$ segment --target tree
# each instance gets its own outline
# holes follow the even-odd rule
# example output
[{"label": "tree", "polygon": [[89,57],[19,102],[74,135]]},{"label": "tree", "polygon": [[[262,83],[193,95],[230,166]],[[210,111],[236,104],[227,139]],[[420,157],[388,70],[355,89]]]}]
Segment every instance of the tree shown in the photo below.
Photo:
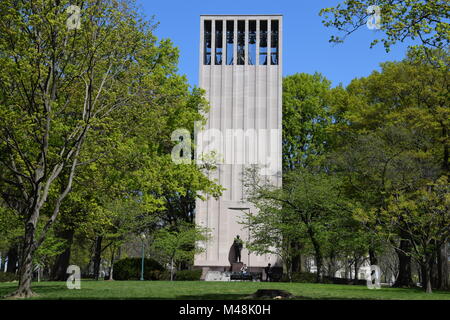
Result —
[{"label": "tree", "polygon": [[[3,36],[0,40],[0,160],[1,169],[0,178],[2,198],[23,219],[24,235],[19,287],[15,294],[18,298],[32,296],[31,285],[33,256],[59,215],[61,206],[72,188],[79,166],[96,159],[80,159],[91,136],[101,137],[103,151],[114,145],[110,139],[111,130],[119,120],[127,118],[132,121],[143,106],[157,104],[166,97],[156,95],[159,85],[176,73],[177,53],[168,40],[158,44],[152,33],[154,26],[144,20],[134,8],[132,1],[83,1],[77,3],[81,9],[80,28],[68,28],[67,1],[46,1],[39,3],[20,1],[2,1],[0,5],[0,32]],[[37,232],[37,225],[42,219],[42,211],[50,212],[41,231]],[[175,76],[170,82],[180,78]]]},{"label": "tree", "polygon": [[109,261],[111,268],[109,276],[113,281],[113,272],[112,268],[119,248],[128,240],[132,239],[136,235],[150,229],[157,221],[157,217],[152,210],[149,211],[146,203],[138,198],[130,195],[126,197],[111,199],[108,197],[99,209],[102,212],[100,216],[104,217],[102,223],[93,223],[89,224],[89,233],[93,242],[94,250],[92,258],[93,266],[93,278],[99,280],[101,260],[105,252],[108,252]]},{"label": "tree", "polygon": [[[437,169],[433,156],[429,154],[426,156],[420,151],[430,147],[425,137],[417,131],[411,131],[399,126],[376,129],[353,136],[346,132],[346,146],[330,157],[335,169],[342,177],[345,194],[356,203],[358,203],[359,210],[366,212],[371,210],[380,211],[387,206],[385,199],[397,188],[415,188],[419,186],[428,173]],[[409,244],[403,240],[403,249],[398,251],[401,271],[398,279],[402,279],[398,286],[408,286],[412,285],[410,269],[410,260],[407,254]],[[362,225],[369,236],[369,252],[372,264],[377,264],[375,252],[382,242],[378,236],[378,225],[365,220]],[[391,238],[392,242],[397,246],[396,239]],[[400,236],[401,240],[405,238]]]},{"label": "tree", "polygon": [[324,17],[323,24],[327,27],[334,27],[345,36],[332,36],[330,42],[340,43],[344,41],[345,37],[366,25],[367,21],[375,12],[368,8],[373,5],[380,7],[380,29],[383,35],[380,39],[374,40],[371,44],[372,47],[381,40],[387,52],[391,46],[398,42],[402,42],[406,39],[418,39],[425,50],[436,48],[448,48],[450,37],[450,28],[448,22],[450,6],[447,0],[409,0],[405,1],[395,0],[346,0],[334,7],[327,8],[320,10],[320,15]]},{"label": "tree", "polygon": [[335,277],[335,273],[342,267],[351,274],[351,270],[354,269],[354,279],[358,281],[359,269],[367,259],[368,254],[371,249],[371,235],[358,221],[354,219],[350,211],[351,205],[350,199],[346,199],[346,207],[336,215],[327,226],[328,228],[326,241],[323,242],[324,269],[328,266],[328,276]]},{"label": "tree", "polygon": [[[330,105],[333,99],[330,88],[331,82],[317,72],[313,75],[302,73],[292,75],[288,76],[283,79],[283,138],[282,142],[283,152],[283,172],[286,173],[297,168],[314,167],[318,165],[328,150],[329,146],[329,136],[326,129],[331,123],[331,110]],[[290,237],[292,243],[286,244],[290,249],[287,251],[292,251],[292,263],[287,264],[292,267],[294,272],[300,271],[301,267],[301,257],[300,250],[303,246],[303,244],[295,240],[295,237]]]},{"label": "tree", "polygon": [[383,211],[379,218],[386,226],[386,231],[397,233],[400,228],[407,236],[412,245],[412,256],[421,265],[423,287],[427,293],[432,293],[431,277],[432,279],[433,258],[437,253],[439,247],[447,242],[450,235],[450,185],[446,177],[444,176],[436,181],[419,190],[408,193],[400,191],[389,198],[387,208]]},{"label": "tree", "polygon": [[254,204],[258,211],[257,215],[246,211],[240,223],[249,230],[251,242],[246,243],[246,247],[251,251],[261,255],[268,254],[274,254],[280,257],[290,280],[294,271],[295,258],[300,256],[299,247],[292,244],[303,243],[306,241],[301,223],[291,215],[288,215],[284,210],[278,199],[282,198],[282,189],[278,189],[271,185],[267,179],[259,175],[257,166],[253,166],[246,169],[243,182],[248,201]]},{"label": "tree", "polygon": [[302,73],[285,77],[283,80],[283,172],[287,172],[296,168],[315,165],[327,149],[328,145],[326,128],[330,125],[331,121],[330,106],[331,96],[330,81],[317,72],[313,75]]},{"label": "tree", "polygon": [[[301,240],[311,246],[317,268],[317,282],[321,281],[325,247],[333,229],[343,226],[342,220],[352,215],[348,203],[340,192],[340,182],[338,177],[323,172],[303,169],[297,169],[285,175],[282,188],[277,189],[266,183],[254,184],[254,178],[250,174],[245,186],[254,185],[253,190],[247,191],[249,201],[254,204],[259,211],[257,215],[248,215],[240,222],[249,228],[251,236],[250,247],[258,253],[267,253],[274,250],[271,246],[277,246],[286,264],[290,262],[292,251],[290,244],[292,240]],[[289,274],[291,268],[287,265]]]},{"label": "tree", "polygon": [[203,252],[204,250],[200,243],[205,241],[209,238],[207,229],[191,224],[184,223],[175,228],[168,226],[157,231],[152,246],[161,253],[163,254],[166,264],[170,265],[171,275],[171,281],[173,280],[175,265],[187,261],[193,261],[194,255]]},{"label": "tree", "polygon": [[[415,192],[443,175],[448,176],[449,161],[448,157],[449,143],[448,84],[449,76],[448,69],[436,68],[427,60],[420,60],[411,50],[403,62],[390,62],[382,64],[382,71],[374,73],[368,77],[355,80],[347,87],[348,97],[347,107],[339,110],[341,120],[333,126],[335,130],[334,147],[335,153],[330,157],[338,170],[346,177],[347,195],[363,204],[363,211],[375,211],[379,214],[388,207],[385,200],[400,190],[404,192]],[[411,257],[413,248],[408,234],[399,227],[397,237],[391,237],[390,241],[398,254],[400,271],[396,282],[397,286],[412,286],[411,273]],[[448,270],[441,258],[439,282],[445,281]],[[376,237],[376,230],[385,228],[381,223],[372,224],[368,223],[366,227]],[[440,51],[431,51],[442,61],[449,59]]]}]

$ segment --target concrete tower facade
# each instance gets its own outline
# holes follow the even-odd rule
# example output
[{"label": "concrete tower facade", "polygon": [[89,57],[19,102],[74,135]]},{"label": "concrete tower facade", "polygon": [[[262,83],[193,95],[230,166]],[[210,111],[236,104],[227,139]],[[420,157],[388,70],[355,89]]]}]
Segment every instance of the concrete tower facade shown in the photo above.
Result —
[{"label": "concrete tower facade", "polygon": [[[268,168],[265,172],[272,184],[281,187],[281,163],[282,151],[281,140],[282,116],[282,15],[201,15],[200,23],[199,86],[204,89],[211,106],[204,131],[212,132],[220,141],[222,146],[218,152],[222,159],[217,168],[210,176],[226,189],[218,200],[209,197],[206,201],[196,200],[196,223],[210,228],[212,237],[205,245],[206,251],[195,258],[195,266],[208,270],[223,271],[229,270],[231,260],[233,239],[237,234],[245,241],[249,239],[248,230],[239,223],[245,214],[235,208],[250,208],[251,214],[257,214],[257,210],[245,201],[243,182],[243,171],[246,166],[256,163],[251,159],[256,159]],[[242,262],[254,270],[277,262],[277,257],[270,255],[259,256],[249,253],[244,245],[242,252]],[[205,143],[197,141],[198,150],[205,150]],[[255,132],[257,136],[256,140],[248,139]],[[244,140],[234,139],[241,134],[245,136]],[[220,140],[215,133],[222,135]]]}]

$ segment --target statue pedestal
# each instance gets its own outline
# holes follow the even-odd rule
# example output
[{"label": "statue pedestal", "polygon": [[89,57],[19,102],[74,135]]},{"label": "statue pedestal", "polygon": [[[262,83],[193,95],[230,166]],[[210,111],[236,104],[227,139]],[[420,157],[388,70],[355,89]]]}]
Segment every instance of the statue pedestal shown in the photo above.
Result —
[{"label": "statue pedestal", "polygon": [[231,272],[240,272],[242,267],[243,267],[243,263],[241,262],[233,262],[231,265]]}]

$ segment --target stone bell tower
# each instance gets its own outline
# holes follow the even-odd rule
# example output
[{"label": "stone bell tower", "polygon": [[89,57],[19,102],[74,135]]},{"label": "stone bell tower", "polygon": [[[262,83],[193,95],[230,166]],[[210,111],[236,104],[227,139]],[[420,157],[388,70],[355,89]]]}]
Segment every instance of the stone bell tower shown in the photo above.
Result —
[{"label": "stone bell tower", "polygon": [[[281,186],[282,147],[281,142],[282,116],[282,27],[283,17],[279,15],[201,15],[200,23],[199,86],[206,90],[206,96],[212,106],[207,116],[208,121],[204,130],[222,134],[221,139],[223,143],[219,153],[225,159],[209,177],[215,179],[226,189],[218,200],[211,198],[204,201],[196,200],[196,223],[210,228],[212,237],[205,245],[206,252],[195,256],[195,266],[204,270],[226,271],[230,268],[233,240],[237,234],[246,242],[249,238],[248,230],[239,223],[245,210],[257,215],[257,211],[251,204],[244,201],[243,170],[246,165],[252,164],[251,159],[265,160],[270,159],[270,168],[267,175],[274,185]],[[259,256],[248,252],[244,245],[242,252],[242,260],[253,272],[270,263],[274,265],[277,261],[277,257],[272,255]],[[235,140],[241,133],[243,140]],[[255,139],[251,142],[247,141],[251,135]]]}]

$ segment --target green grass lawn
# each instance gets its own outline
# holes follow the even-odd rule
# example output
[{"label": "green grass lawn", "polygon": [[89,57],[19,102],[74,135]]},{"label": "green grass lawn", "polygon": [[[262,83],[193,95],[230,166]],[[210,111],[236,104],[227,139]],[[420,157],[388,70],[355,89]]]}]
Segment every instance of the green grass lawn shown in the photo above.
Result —
[{"label": "green grass lawn", "polygon": [[[191,281],[180,282],[154,281],[98,281],[86,280],[81,282],[81,290],[70,290],[66,288],[65,282],[42,282],[33,284],[33,289],[38,295],[35,299],[197,299],[216,299],[220,300],[239,299],[245,299],[258,289],[279,289],[289,291],[299,299],[404,299],[408,300],[419,299],[440,299],[450,300],[450,292],[437,291],[432,294],[426,294],[418,289],[383,288],[378,290],[370,290],[364,286],[359,286],[324,284],[294,283],[235,282],[213,282]],[[17,283],[0,283],[0,298],[16,289]]]}]

